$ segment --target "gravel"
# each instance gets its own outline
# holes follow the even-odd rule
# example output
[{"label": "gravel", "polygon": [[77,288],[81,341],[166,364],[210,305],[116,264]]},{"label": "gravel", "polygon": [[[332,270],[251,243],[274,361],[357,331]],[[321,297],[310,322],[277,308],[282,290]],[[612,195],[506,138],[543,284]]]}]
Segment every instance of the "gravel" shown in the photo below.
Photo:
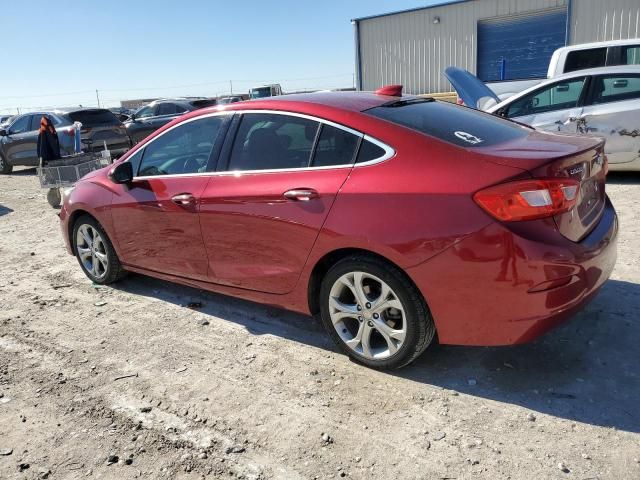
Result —
[{"label": "gravel", "polygon": [[[637,371],[640,295],[640,175],[613,175],[607,189],[619,213],[618,261],[611,280],[585,310],[569,322],[529,345],[489,348],[434,346],[408,368],[380,373],[355,364],[334,349],[315,319],[133,274],[117,285],[94,288],[64,247],[54,209],[49,208],[32,170],[16,170],[12,176],[0,176],[0,389],[0,448],[13,450],[10,456],[0,456],[0,478],[36,478],[42,468],[54,471],[48,478],[101,478],[336,478],[342,473],[353,479],[400,478],[461,478],[526,480],[531,478],[622,479],[640,477],[640,422],[637,415],[640,381]],[[198,322],[206,317],[211,326],[199,329]],[[141,412],[140,405],[151,407],[151,414]],[[139,375],[113,381],[129,372]]]}]

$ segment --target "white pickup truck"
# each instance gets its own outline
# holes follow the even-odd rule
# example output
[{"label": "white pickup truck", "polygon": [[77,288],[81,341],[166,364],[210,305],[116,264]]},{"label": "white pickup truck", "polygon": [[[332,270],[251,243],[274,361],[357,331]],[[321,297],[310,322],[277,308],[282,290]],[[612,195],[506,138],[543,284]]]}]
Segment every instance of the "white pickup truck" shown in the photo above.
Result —
[{"label": "white pickup truck", "polygon": [[546,79],[542,78],[521,80],[512,80],[493,82],[487,82],[486,84],[502,101],[513,95],[538,84],[547,79],[551,79],[563,74],[579,70],[608,66],[623,65],[635,65],[640,64],[640,39],[631,39],[629,40],[617,40],[583,44],[561,47],[554,52],[551,58]]}]

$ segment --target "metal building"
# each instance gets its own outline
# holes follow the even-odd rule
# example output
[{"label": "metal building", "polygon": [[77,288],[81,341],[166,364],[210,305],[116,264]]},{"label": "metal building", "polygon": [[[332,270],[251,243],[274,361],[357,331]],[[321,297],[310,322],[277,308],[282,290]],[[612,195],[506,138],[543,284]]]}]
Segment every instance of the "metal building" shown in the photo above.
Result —
[{"label": "metal building", "polygon": [[562,46],[589,42],[640,37],[640,0],[456,0],[433,6],[355,19],[356,75],[359,89],[372,90],[386,84],[399,83],[405,85],[405,92],[415,94],[451,91],[451,86],[441,73],[447,66],[454,65],[467,69],[485,81],[508,80],[545,77],[550,58],[554,50]]}]

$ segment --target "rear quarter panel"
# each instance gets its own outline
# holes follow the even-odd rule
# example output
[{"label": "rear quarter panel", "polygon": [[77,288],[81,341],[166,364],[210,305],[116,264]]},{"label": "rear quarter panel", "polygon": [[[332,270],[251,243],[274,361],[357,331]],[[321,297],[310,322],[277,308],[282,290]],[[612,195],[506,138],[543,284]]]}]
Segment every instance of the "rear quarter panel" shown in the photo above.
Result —
[{"label": "rear quarter panel", "polygon": [[529,174],[518,168],[490,163],[471,149],[460,148],[411,130],[375,119],[371,120],[364,131],[394,148],[397,155],[386,161],[368,166],[356,166],[341,189],[319,236],[311,256],[312,262],[333,250],[343,248],[360,248],[380,254],[403,268],[420,264],[466,236],[481,229],[493,220],[473,202],[472,195],[479,189],[506,179],[529,178]]}]

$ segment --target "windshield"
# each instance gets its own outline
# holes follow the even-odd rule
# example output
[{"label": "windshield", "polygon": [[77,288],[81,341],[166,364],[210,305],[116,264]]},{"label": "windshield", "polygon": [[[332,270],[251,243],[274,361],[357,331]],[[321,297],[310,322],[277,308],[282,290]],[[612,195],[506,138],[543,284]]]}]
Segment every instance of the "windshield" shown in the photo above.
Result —
[{"label": "windshield", "polygon": [[366,113],[465,148],[488,146],[524,137],[528,134],[530,129],[510,121],[466,107],[455,105],[450,103],[423,99],[413,99],[400,101],[367,110]]},{"label": "windshield", "polygon": [[271,88],[269,87],[261,87],[259,88],[255,88],[250,91],[250,98],[254,99],[259,98],[270,97],[271,95]]}]

